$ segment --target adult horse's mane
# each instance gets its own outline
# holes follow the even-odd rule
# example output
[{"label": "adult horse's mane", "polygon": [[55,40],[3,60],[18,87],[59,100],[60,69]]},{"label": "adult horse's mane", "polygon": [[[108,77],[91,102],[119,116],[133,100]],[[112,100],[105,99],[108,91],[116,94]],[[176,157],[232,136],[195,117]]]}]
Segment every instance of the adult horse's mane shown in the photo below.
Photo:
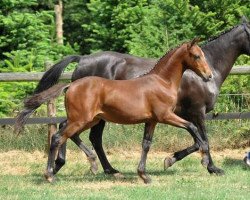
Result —
[{"label": "adult horse's mane", "polygon": [[[173,48],[168,51],[159,59],[158,60],[154,66],[142,74],[141,74],[134,78],[140,77],[146,75],[152,71],[163,58],[167,55],[166,59],[168,59],[179,47],[185,43],[187,42],[184,42],[182,43],[176,47]],[[226,30],[222,32],[218,35],[212,36],[205,41],[202,45],[203,46],[204,46],[210,42],[211,42],[228,33],[232,30],[242,25],[243,24],[238,24],[234,26],[229,29]]]},{"label": "adult horse's mane", "polygon": [[237,25],[236,25],[232,27],[231,28],[226,30],[222,32],[218,35],[212,36],[205,41],[202,45],[203,46],[210,42],[212,42],[212,41],[217,39],[223,35],[227,34],[227,33],[236,28],[242,25],[243,24],[239,24]]}]

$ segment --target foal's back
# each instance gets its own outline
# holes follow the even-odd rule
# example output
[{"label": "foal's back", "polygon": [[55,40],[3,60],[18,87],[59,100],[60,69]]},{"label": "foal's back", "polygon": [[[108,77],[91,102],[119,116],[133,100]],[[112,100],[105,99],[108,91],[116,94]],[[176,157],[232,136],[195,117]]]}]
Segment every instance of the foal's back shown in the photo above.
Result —
[{"label": "foal's back", "polygon": [[[110,80],[99,77],[86,77],[73,82],[67,91],[66,96],[66,107],[68,111],[68,117],[73,117],[74,119],[81,118],[82,113],[89,113],[89,121],[94,117],[117,123],[127,124],[144,122],[153,117],[152,112],[161,101],[164,105],[169,100],[173,102],[170,89],[170,84],[162,80],[161,78],[154,74],[150,74],[139,78],[127,80]],[[154,105],[156,101],[157,105]],[[85,121],[87,119],[81,119]]]}]

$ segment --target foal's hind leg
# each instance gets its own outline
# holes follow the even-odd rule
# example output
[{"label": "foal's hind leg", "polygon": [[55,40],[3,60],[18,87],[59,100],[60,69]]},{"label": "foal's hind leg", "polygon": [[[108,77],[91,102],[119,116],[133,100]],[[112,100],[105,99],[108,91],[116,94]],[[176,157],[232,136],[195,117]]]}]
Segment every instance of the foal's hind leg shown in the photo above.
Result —
[{"label": "foal's hind leg", "polygon": [[93,174],[97,174],[98,166],[96,162],[96,156],[91,149],[90,149],[83,143],[81,139],[80,139],[78,134],[75,134],[75,135],[71,137],[71,140],[86,154],[87,158],[91,165],[90,170],[91,170]]},{"label": "foal's hind leg", "polygon": [[[87,157],[91,164],[91,168],[90,168],[93,173],[96,174],[98,169],[98,166],[96,162],[96,157],[94,153],[85,145],[84,144],[81,139],[80,139],[78,134],[74,134],[70,139],[85,153]],[[57,157],[55,161],[55,165],[54,174],[56,174],[62,167],[65,163],[66,159],[66,143],[65,141],[59,148]],[[67,125],[67,121],[65,120],[64,122],[60,123],[59,128],[60,129],[66,126]]]},{"label": "foal's hind leg", "polygon": [[52,182],[54,179],[54,173],[55,157],[57,152],[61,145],[65,143],[67,141],[68,137],[73,135],[75,134],[84,128],[84,124],[79,122],[74,122],[76,123],[67,124],[67,126],[60,129],[57,133],[52,136],[52,139],[49,153],[48,158],[47,168],[45,174],[44,174],[46,179],[50,182]]},{"label": "foal's hind leg", "polygon": [[65,128],[65,127],[61,129],[56,133],[52,136],[52,138],[49,152],[47,165],[47,169],[44,175],[46,179],[50,182],[52,182],[54,179],[55,169],[54,167],[55,163],[55,159],[56,153],[61,144],[62,144],[67,141],[66,140],[65,137],[63,140],[61,134],[62,134]]},{"label": "foal's hind leg", "polygon": [[[54,175],[65,165],[66,159],[66,143],[67,142],[63,143],[60,147],[58,151],[57,157],[55,161],[55,164]],[[67,120],[66,120],[62,122],[61,122],[59,126],[59,130],[60,130],[66,127],[67,123]]]}]

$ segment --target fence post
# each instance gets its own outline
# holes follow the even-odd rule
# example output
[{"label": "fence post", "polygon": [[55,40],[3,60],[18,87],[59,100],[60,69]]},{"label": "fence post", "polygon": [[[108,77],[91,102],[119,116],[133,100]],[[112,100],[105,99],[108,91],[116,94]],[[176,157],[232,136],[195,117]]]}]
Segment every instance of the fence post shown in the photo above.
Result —
[{"label": "fence post", "polygon": [[[55,99],[52,99],[48,101],[47,106],[47,116],[50,117],[56,117],[56,108]],[[50,146],[52,137],[55,132],[56,134],[57,128],[57,124],[48,124],[48,138],[47,147],[47,151],[49,151]],[[54,64],[50,61],[46,61],[45,64],[45,69],[47,70]]]}]

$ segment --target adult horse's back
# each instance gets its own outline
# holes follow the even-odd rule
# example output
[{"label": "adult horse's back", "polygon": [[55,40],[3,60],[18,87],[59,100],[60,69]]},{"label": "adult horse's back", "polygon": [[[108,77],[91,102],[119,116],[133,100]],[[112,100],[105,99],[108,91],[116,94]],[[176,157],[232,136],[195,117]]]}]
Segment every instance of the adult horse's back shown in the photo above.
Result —
[{"label": "adult horse's back", "polygon": [[127,54],[109,51],[100,52],[85,56],[74,55],[65,57],[64,59],[54,65],[47,71],[45,73],[39,82],[33,93],[39,93],[49,88],[58,82],[59,79],[64,70],[70,63],[74,62],[78,62],[78,66],[74,71],[72,75],[72,81],[73,81],[86,76],[97,76],[109,79],[118,80],[124,80],[134,78],[139,76],[145,73],[155,65],[157,60],[153,59],[143,58],[138,57]]}]

